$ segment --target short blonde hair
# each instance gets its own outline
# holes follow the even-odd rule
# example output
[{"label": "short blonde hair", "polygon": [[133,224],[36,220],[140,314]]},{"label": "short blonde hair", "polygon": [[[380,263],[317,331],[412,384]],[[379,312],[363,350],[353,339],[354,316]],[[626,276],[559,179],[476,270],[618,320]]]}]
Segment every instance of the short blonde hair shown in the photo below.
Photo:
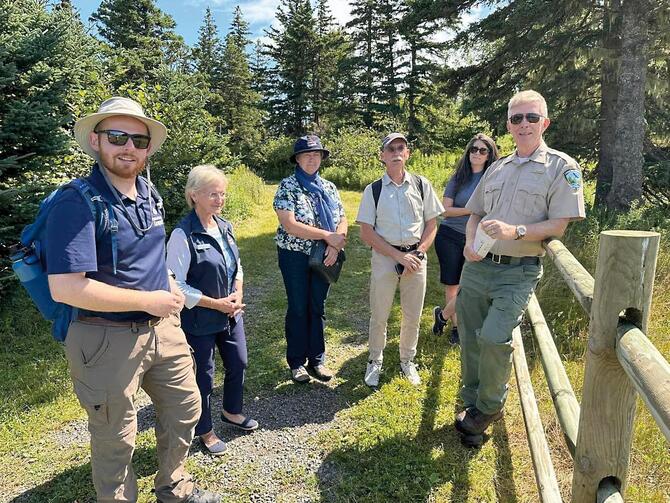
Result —
[{"label": "short blonde hair", "polygon": [[212,183],[221,182],[227,187],[228,185],[228,179],[223,172],[215,166],[210,164],[196,166],[189,172],[185,188],[185,196],[186,202],[189,208],[193,208],[195,204],[192,197],[193,193]]},{"label": "short blonde hair", "polygon": [[548,110],[545,98],[539,92],[532,90],[525,90],[517,93],[509,100],[508,107],[508,117],[511,109],[515,106],[522,104],[531,103],[535,102],[540,104],[540,114],[544,117],[548,117]]}]

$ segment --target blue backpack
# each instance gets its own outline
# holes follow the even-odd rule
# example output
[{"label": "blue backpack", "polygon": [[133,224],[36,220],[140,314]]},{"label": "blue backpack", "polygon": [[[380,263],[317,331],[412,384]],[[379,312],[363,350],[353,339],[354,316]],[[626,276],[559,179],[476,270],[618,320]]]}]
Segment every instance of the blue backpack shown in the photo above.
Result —
[{"label": "blue backpack", "polygon": [[117,257],[117,237],[118,225],[112,205],[106,202],[95,188],[83,179],[75,179],[55,190],[41,202],[35,221],[25,227],[21,234],[20,242],[12,248],[10,257],[14,272],[45,319],[53,322],[52,335],[56,340],[61,342],[65,340],[70,323],[77,318],[78,309],[62,303],[55,302],[51,296],[45,267],[46,249],[46,223],[49,213],[65,190],[76,190],[86,202],[94,216],[97,242],[107,233],[111,233],[113,271],[116,275]]}]

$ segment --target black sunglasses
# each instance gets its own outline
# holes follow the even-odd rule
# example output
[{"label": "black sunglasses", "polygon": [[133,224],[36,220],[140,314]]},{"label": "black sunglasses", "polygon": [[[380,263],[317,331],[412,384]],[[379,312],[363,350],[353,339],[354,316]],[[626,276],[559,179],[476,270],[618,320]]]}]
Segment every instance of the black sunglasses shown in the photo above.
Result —
[{"label": "black sunglasses", "polygon": [[106,133],[108,142],[113,145],[120,146],[126,145],[128,139],[131,139],[135,148],[140,149],[147,149],[150,143],[151,137],[143,134],[131,134],[118,130],[102,130],[98,131],[93,131],[98,134]]},{"label": "black sunglasses", "polygon": [[524,118],[524,116],[529,123],[537,123],[544,117],[539,114],[535,113],[529,113],[525,114],[519,113],[511,116],[509,118],[510,123],[516,125],[521,124]]},{"label": "black sunglasses", "polygon": [[479,148],[475,146],[471,146],[473,147],[470,147],[469,152],[470,154],[474,154],[478,153],[482,155],[487,155],[489,151],[489,149],[485,147]]}]

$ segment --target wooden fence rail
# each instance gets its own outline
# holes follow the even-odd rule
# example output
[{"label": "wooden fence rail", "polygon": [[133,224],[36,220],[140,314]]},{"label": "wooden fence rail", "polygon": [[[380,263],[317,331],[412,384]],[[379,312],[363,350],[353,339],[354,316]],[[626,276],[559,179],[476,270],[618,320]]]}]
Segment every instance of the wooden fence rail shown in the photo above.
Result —
[{"label": "wooden fence rail", "polygon": [[[536,296],[532,296],[527,309],[547,382],[568,449],[574,460],[572,503],[622,503],[627,481],[637,391],[665,436],[670,442],[670,365],[646,337],[660,235],[652,232],[630,231],[606,231],[601,234],[595,280],[558,239],[551,239],[542,243],[578,301],[590,318],[589,336],[581,407],[578,403]],[[515,372],[540,496],[543,502],[560,501],[553,467],[530,381],[520,331],[516,330],[513,335]]]}]

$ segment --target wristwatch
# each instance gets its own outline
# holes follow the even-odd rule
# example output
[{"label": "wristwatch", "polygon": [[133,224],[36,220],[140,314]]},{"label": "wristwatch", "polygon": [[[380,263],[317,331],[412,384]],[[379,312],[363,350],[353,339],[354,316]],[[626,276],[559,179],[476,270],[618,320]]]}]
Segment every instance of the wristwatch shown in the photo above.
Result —
[{"label": "wristwatch", "polygon": [[525,225],[517,225],[515,230],[516,234],[515,240],[519,240],[523,238],[526,235],[527,229]]},{"label": "wristwatch", "polygon": [[415,252],[414,250],[414,255],[421,260],[424,260],[425,258],[425,253],[421,251],[417,250]]}]

